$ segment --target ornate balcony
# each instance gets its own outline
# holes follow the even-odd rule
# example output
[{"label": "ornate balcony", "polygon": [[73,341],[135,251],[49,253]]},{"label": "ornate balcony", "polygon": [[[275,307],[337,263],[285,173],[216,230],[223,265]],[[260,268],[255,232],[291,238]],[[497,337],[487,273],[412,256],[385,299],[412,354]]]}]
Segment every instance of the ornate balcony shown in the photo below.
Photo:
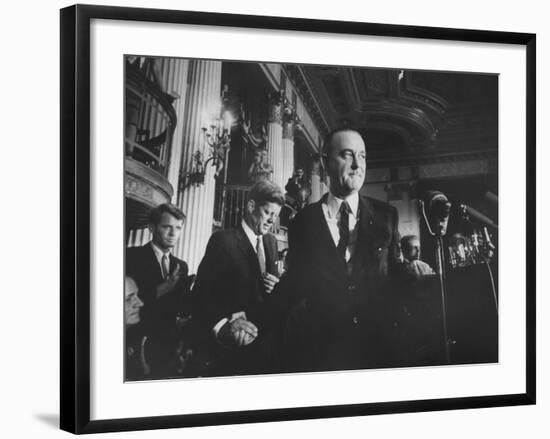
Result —
[{"label": "ornate balcony", "polygon": [[152,72],[154,68],[154,59],[147,58],[140,64],[138,59],[135,63],[126,62],[125,103],[126,114],[125,141],[125,187],[127,223],[130,228],[144,227],[147,223],[147,213],[151,207],[171,200],[173,189],[167,178],[173,133],[177,122],[176,114],[172,103],[173,97],[163,91],[160,83]]}]

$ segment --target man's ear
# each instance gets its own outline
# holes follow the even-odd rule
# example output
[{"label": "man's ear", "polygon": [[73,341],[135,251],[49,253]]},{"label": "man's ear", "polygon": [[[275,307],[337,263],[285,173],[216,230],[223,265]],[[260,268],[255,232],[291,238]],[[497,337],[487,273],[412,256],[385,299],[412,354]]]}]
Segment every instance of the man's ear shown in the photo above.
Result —
[{"label": "man's ear", "polygon": [[255,208],[255,201],[251,199],[247,201],[247,212],[250,214],[252,214]]},{"label": "man's ear", "polygon": [[152,237],[153,233],[154,235],[155,226],[153,224],[149,223],[148,225],[148,229]]},{"label": "man's ear", "polygon": [[319,154],[320,162],[321,162],[321,166],[326,170],[328,169],[328,157],[327,153],[323,152]]}]

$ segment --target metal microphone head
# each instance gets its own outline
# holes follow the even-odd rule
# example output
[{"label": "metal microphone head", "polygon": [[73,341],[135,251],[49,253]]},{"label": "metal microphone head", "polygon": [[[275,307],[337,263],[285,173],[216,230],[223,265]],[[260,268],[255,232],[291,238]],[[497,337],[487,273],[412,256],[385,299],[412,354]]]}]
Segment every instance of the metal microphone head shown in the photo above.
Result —
[{"label": "metal microphone head", "polygon": [[446,233],[448,221],[450,215],[451,203],[443,193],[439,191],[430,190],[425,192],[422,198],[421,206],[423,205],[424,212],[428,227],[433,234],[437,236],[444,236]]}]

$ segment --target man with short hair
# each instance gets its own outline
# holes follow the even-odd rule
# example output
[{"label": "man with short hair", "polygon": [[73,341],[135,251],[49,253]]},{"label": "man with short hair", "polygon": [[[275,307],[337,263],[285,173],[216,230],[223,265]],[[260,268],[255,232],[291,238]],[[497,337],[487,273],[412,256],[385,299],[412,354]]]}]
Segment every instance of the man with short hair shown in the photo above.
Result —
[{"label": "man with short hair", "polygon": [[142,315],[144,331],[148,338],[148,343],[150,354],[151,372],[154,377],[159,377],[170,373],[169,364],[176,341],[177,335],[176,318],[179,313],[191,314],[191,301],[188,292],[188,268],[186,263],[171,253],[182,231],[185,216],[181,210],[169,203],[164,203],[151,210],[149,217],[149,227],[152,237],[150,242],[140,247],[128,248],[126,252],[126,274],[134,279],[139,289],[139,295],[144,304]]},{"label": "man with short hair", "polygon": [[306,182],[304,176],[304,172],[302,168],[297,168],[294,172],[292,176],[288,180],[286,184],[285,189],[288,195],[294,199],[298,198],[298,193],[300,189],[306,186]]},{"label": "man with short hair", "polygon": [[125,380],[136,380],[143,379],[146,370],[148,366],[145,362],[144,351],[145,338],[139,324],[141,320],[140,313],[143,303],[138,295],[138,287],[134,280],[126,275],[124,284],[125,294],[125,302],[124,306],[125,314],[125,326],[126,330],[125,345],[126,350],[125,365]]},{"label": "man with short hair", "polygon": [[401,247],[403,255],[405,272],[407,278],[415,280],[420,280],[427,277],[433,277],[436,273],[427,263],[420,260],[420,241],[416,235],[406,235],[401,240]]},{"label": "man with short hair", "polygon": [[357,131],[345,128],[333,131],[326,137],[324,145],[324,158],[330,181],[330,191],[318,202],[307,206],[299,212],[289,226],[288,272],[279,285],[291,307],[286,322],[286,369],[290,371],[300,370],[309,371],[365,368],[389,365],[391,356],[387,341],[392,329],[392,319],[387,312],[390,294],[389,276],[400,258],[397,210],[386,203],[359,194],[364,182],[366,170],[366,152],[364,140]]},{"label": "man with short hair", "polygon": [[221,353],[219,374],[232,374],[257,373],[265,371],[267,361],[260,346],[269,328],[271,318],[269,308],[270,298],[279,280],[277,266],[277,242],[275,236],[269,233],[284,203],[284,196],[280,188],[270,181],[260,180],[250,190],[243,220],[238,227],[217,232],[212,235],[198,270],[193,294],[201,304],[201,319],[207,331],[211,332],[218,342],[218,349]]},{"label": "man with short hair", "polygon": [[125,322],[126,328],[137,324],[141,321],[140,314],[140,310],[143,305],[143,303],[138,296],[138,289],[137,285],[131,277],[125,276]]}]

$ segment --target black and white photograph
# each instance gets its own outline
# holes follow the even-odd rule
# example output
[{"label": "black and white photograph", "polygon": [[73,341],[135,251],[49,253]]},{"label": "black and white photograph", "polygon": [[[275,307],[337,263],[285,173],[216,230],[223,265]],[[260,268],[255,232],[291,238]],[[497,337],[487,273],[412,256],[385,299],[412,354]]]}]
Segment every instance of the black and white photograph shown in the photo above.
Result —
[{"label": "black and white photograph", "polygon": [[[469,420],[487,415],[486,428],[505,425],[495,418],[506,407],[535,413],[537,381],[537,262],[536,156],[536,34],[519,28],[470,20],[429,24],[421,16],[374,20],[365,9],[360,16],[300,14],[291,10],[270,16],[239,13],[230,5],[219,11],[76,5],[60,10],[60,214],[60,429],[77,434],[173,428],[249,424],[279,437],[286,424],[323,422],[323,433],[337,437],[342,429],[324,429],[333,422],[347,427],[367,415],[372,420],[356,430],[383,437],[394,424],[404,434],[423,432],[430,419],[425,412],[443,412],[432,433],[475,434]],[[465,424],[451,412],[467,408]],[[408,417],[401,423],[380,414]]]},{"label": "black and white photograph", "polygon": [[124,54],[124,138],[117,153],[124,156],[124,241],[119,248],[124,254],[124,381],[166,380],[258,375],[314,373],[374,369],[456,366],[499,362],[499,74],[474,71],[449,71],[169,57],[152,54]]},{"label": "black and white photograph", "polygon": [[6,3],[3,16],[3,195],[1,365],[2,437],[52,439],[77,435],[166,439],[321,439],[326,438],[409,439],[546,438],[550,408],[549,350],[550,225],[550,83],[550,29],[544,1],[505,2],[416,0],[319,2],[236,0],[92,0],[86,3],[30,1]]}]

